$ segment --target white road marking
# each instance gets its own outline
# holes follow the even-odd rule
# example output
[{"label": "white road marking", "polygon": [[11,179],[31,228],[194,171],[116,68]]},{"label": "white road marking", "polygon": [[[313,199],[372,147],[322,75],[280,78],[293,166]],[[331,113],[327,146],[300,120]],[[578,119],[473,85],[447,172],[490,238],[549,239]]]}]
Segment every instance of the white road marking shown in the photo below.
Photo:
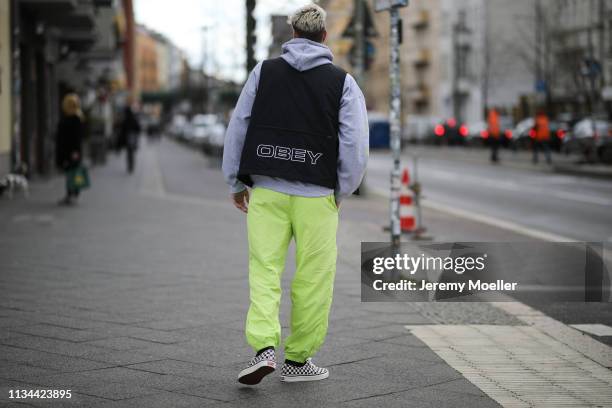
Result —
[{"label": "white road marking", "polygon": [[612,206],[612,200],[601,197],[590,195],[581,194],[562,191],[558,191],[553,193],[556,197],[575,201],[605,206]]},{"label": "white road marking", "polygon": [[[535,185],[531,183],[502,180],[492,180],[487,177],[483,177],[439,169],[427,169],[426,176],[440,180],[449,181],[459,181],[492,188],[497,189],[517,192],[521,192],[550,197],[551,196],[562,199],[583,203],[604,206],[612,206],[612,199],[597,195],[555,190]],[[541,178],[541,183],[554,184],[561,184],[580,183],[583,181],[576,177],[566,176],[548,176],[545,178]],[[376,164],[369,167],[377,169],[389,171],[389,165],[380,161],[376,161]],[[604,184],[605,187],[609,187],[609,184]],[[532,183],[534,178],[529,178]]]},{"label": "white road marking", "polygon": [[577,240],[561,235],[547,232],[527,227],[510,221],[502,220],[498,218],[475,213],[424,199],[422,201],[422,206],[428,208],[442,212],[496,227],[534,238],[554,242],[572,242]]},{"label": "white road marking", "polygon": [[[421,201],[424,207],[474,221],[510,231],[523,235],[542,240],[556,242],[572,242],[577,240],[575,239],[557,234],[546,232],[531,228],[509,221],[502,220],[498,218],[472,212],[425,199]],[[382,189],[368,186],[368,190],[373,192],[378,195],[388,198],[388,192]]]},{"label": "white road marking", "polygon": [[569,326],[572,327],[583,332],[584,332],[598,336],[612,336],[612,327],[602,324],[574,324]]},{"label": "white road marking", "polygon": [[546,189],[513,181],[492,180],[484,177],[459,175],[459,174],[442,170],[427,170],[427,177],[432,177],[441,180],[452,181],[450,180],[468,182],[482,186],[490,187],[496,189],[550,196],[551,195],[558,198],[584,203],[605,206],[612,206],[612,199],[607,198],[590,194],[575,193],[571,192]]}]

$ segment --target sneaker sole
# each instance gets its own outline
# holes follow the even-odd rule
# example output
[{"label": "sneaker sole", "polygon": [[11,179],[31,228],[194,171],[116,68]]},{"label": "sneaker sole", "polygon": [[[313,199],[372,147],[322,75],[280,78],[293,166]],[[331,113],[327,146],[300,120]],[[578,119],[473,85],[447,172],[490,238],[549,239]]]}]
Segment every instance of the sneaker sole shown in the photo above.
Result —
[{"label": "sneaker sole", "polygon": [[300,382],[313,381],[317,381],[325,379],[329,377],[329,372],[327,372],[322,374],[310,376],[281,376],[281,381],[286,382]]},{"label": "sneaker sole", "polygon": [[255,385],[259,383],[264,377],[275,371],[276,367],[276,363],[268,361],[262,361],[252,366],[243,370],[239,373],[238,381],[243,384],[248,385]]}]

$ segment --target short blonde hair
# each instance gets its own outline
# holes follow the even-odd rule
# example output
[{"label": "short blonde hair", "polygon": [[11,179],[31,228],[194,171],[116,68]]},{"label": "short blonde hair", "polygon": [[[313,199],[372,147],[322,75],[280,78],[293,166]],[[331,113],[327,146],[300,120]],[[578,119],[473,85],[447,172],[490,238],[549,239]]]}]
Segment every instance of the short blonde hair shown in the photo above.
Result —
[{"label": "short blonde hair", "polygon": [[289,19],[289,22],[298,35],[311,39],[311,37],[316,37],[322,33],[326,28],[325,22],[326,16],[326,12],[319,6],[313,3],[311,3],[300,8],[291,15]]},{"label": "short blonde hair", "polygon": [[77,116],[81,119],[83,115],[81,109],[80,99],[76,93],[69,93],[64,96],[62,103],[62,107],[63,113],[67,116]]}]

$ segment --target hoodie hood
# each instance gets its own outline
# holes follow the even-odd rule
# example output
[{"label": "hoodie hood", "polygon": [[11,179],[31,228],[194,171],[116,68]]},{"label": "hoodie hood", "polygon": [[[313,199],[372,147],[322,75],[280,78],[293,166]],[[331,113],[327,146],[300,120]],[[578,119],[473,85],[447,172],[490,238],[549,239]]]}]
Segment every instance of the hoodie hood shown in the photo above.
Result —
[{"label": "hoodie hood", "polygon": [[281,57],[295,69],[301,71],[305,71],[321,65],[331,63],[333,59],[333,55],[330,49],[323,44],[302,38],[295,38],[282,45],[282,53]]}]

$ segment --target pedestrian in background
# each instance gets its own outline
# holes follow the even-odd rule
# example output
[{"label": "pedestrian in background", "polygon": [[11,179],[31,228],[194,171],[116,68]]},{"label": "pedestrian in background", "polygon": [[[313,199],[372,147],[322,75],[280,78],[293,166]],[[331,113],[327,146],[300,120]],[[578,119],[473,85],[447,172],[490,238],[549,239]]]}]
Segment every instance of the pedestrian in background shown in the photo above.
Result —
[{"label": "pedestrian in background", "polygon": [[539,151],[543,151],[544,153],[547,164],[552,164],[550,142],[550,126],[547,114],[542,110],[536,114],[534,130],[535,137],[533,141],[533,163],[537,164],[539,160]]},{"label": "pedestrian in background", "polygon": [[70,205],[75,203],[79,196],[81,189],[78,182],[76,183],[70,178],[75,177],[75,172],[81,169],[83,140],[85,136],[84,117],[81,109],[80,100],[77,94],[73,93],[69,93],[64,96],[62,103],[62,110],[63,114],[58,124],[56,135],[56,160],[59,167],[65,172],[66,178],[66,196],[58,202],[62,205]]},{"label": "pedestrian in background", "polygon": [[488,122],[488,128],[489,142],[491,150],[491,162],[496,163],[500,160],[498,154],[500,142],[501,130],[500,123],[499,114],[495,108],[491,108],[488,113],[487,124]]},{"label": "pedestrian in background", "polygon": [[141,129],[141,127],[134,109],[131,99],[126,105],[123,111],[119,132],[119,146],[126,149],[126,161],[128,173],[132,174],[135,167],[135,156],[138,145],[138,139]]},{"label": "pedestrian in background", "polygon": [[234,205],[248,216],[250,306],[246,321],[246,339],[257,354],[239,375],[239,383],[254,385],[276,368],[276,351],[281,343],[281,326],[279,320],[282,275],[289,244],[293,237],[296,244],[296,269],[291,288],[292,309],[290,327],[291,333],[284,343],[285,361],[281,370],[281,380],[289,382],[322,380],[329,376],[328,370],[315,365],[311,359],[325,341],[332,298],[337,256],[336,238],[339,202],[357,189],[365,172],[369,144],[367,115],[364,97],[355,80],[343,70],[332,64],[333,54],[322,42],[326,39],[325,11],[313,3],[300,9],[289,18],[295,37],[283,45],[281,57],[260,62],[250,74],[239,98],[225,137],[223,164],[224,177],[230,186]]}]

